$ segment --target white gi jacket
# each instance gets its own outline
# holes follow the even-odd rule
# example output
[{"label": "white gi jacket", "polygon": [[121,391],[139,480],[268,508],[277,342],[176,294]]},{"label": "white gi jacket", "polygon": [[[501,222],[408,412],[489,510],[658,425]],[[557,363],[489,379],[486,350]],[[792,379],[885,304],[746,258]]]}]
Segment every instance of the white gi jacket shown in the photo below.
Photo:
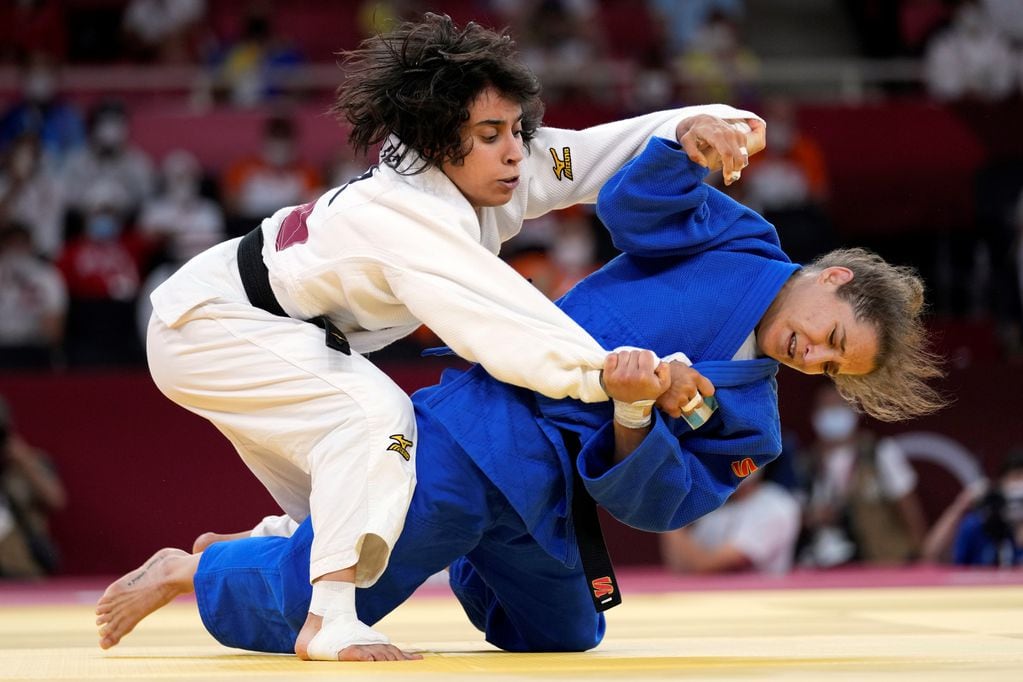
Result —
[{"label": "white gi jacket", "polygon": [[[608,399],[598,379],[607,352],[533,286],[497,257],[500,245],[520,231],[523,220],[578,203],[593,203],[602,184],[654,136],[674,139],[676,126],[683,118],[704,113],[730,119],[758,118],[754,114],[723,105],[704,105],[650,114],[578,131],[539,127],[520,166],[520,183],[507,205],[474,210],[454,184],[436,167],[415,175],[402,175],[382,163],[362,179],[331,190],[309,205],[282,209],[263,222],[263,257],[274,293],[286,313],[300,320],[325,315],[346,334],[353,350],[363,353],[384,347],[425,323],[462,358],[482,364],[494,378],[556,398],[571,397],[594,403]],[[236,265],[237,240],[227,241],[194,258],[151,294],[154,314],[171,328],[191,309],[212,299],[246,300]],[[288,226],[294,233],[279,235],[284,220],[298,211]]]}]

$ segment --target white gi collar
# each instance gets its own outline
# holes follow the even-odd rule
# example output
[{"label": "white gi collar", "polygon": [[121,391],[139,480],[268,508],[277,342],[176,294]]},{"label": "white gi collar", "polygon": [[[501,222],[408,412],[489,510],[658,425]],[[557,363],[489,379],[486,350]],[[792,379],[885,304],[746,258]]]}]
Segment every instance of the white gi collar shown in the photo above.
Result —
[{"label": "white gi collar", "polygon": [[[477,241],[481,240],[480,216],[454,183],[438,167],[431,165],[421,172],[412,172],[422,167],[424,161],[418,153],[408,148],[395,136],[391,135],[382,147],[379,158],[379,171],[392,182],[402,184],[440,199],[457,212],[459,222],[463,224],[463,228]],[[399,162],[395,161],[403,152],[407,152]]]},{"label": "white gi collar", "polygon": [[[451,201],[457,197],[458,202],[472,207],[451,180],[436,166],[430,165],[424,170],[419,170],[427,163],[417,152],[407,147],[395,136],[391,135],[383,145],[379,158],[380,167],[388,169],[401,181],[429,194]],[[404,153],[404,157],[398,160]]]}]

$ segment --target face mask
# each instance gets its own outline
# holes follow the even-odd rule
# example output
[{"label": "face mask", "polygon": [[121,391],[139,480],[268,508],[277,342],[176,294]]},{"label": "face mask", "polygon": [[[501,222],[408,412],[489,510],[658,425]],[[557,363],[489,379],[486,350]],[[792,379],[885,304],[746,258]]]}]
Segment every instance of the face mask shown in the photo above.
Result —
[{"label": "face mask", "polygon": [[784,153],[790,150],[795,140],[795,130],[793,126],[787,123],[775,123],[768,134],[770,141],[771,148],[775,151]]},{"label": "face mask", "polygon": [[822,440],[842,440],[849,437],[855,430],[858,420],[857,414],[847,407],[841,406],[834,406],[818,409],[814,414],[812,420],[813,429]]},{"label": "face mask", "polygon": [[1023,482],[1012,482],[1001,485],[1001,490],[1005,503],[1004,512],[1006,520],[1012,523],[1023,523]]},{"label": "face mask", "polygon": [[182,177],[167,181],[167,194],[168,198],[177,203],[185,203],[198,196],[198,183],[187,177]]},{"label": "face mask", "polygon": [[127,127],[124,121],[118,118],[109,118],[99,122],[94,132],[95,139],[100,146],[105,149],[114,149],[118,148],[123,144],[127,137]]},{"label": "face mask", "polygon": [[37,70],[27,76],[24,85],[24,95],[29,101],[37,103],[45,103],[50,101],[56,93],[56,78],[49,71]]},{"label": "face mask", "polygon": [[88,221],[86,227],[86,233],[92,239],[98,241],[109,241],[118,237],[121,231],[121,225],[114,217],[108,214],[101,214],[91,217]]},{"label": "face mask", "polygon": [[265,160],[272,166],[281,167],[290,163],[293,158],[293,150],[292,145],[288,140],[272,139],[265,143],[263,152]]}]

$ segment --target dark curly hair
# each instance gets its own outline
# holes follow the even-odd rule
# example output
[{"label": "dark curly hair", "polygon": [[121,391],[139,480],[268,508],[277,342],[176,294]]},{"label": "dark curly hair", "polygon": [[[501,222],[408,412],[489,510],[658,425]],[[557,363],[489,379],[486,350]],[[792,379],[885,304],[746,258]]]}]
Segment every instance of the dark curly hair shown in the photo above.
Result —
[{"label": "dark curly hair", "polygon": [[[409,175],[446,162],[458,162],[470,152],[462,140],[462,126],[469,118],[469,107],[484,89],[492,87],[522,107],[522,139],[526,145],[541,122],[544,107],[539,97],[540,85],[534,74],[517,59],[514,43],[506,31],[498,33],[471,22],[461,29],[448,16],[426,13],[421,22],[405,22],[394,30],[363,41],[358,49],[340,53],[345,75],[332,110],[338,118],[351,124],[349,142],[359,153],[395,134],[405,146],[382,155],[387,164]],[[403,162],[410,149],[423,159],[412,168],[405,168]]]}]

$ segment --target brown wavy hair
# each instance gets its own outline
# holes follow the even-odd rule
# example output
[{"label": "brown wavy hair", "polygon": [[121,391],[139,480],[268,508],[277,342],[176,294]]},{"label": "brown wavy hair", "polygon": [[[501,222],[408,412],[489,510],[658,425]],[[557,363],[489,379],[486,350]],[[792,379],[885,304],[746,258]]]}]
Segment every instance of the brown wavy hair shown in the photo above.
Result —
[{"label": "brown wavy hair", "polygon": [[857,319],[868,323],[877,331],[879,347],[874,370],[864,375],[839,375],[833,378],[839,393],[856,408],[882,421],[898,421],[935,412],[949,402],[929,385],[928,381],[944,375],[940,358],[928,349],[926,331],[922,321],[924,310],[924,286],[916,271],[912,267],[892,265],[873,252],[860,248],[832,250],[806,266],[808,272],[816,272],[832,266],[846,267],[854,273],[853,279],[837,288],[836,295],[851,305]]},{"label": "brown wavy hair", "polygon": [[[490,86],[522,107],[522,138],[525,146],[541,123],[544,107],[539,97],[540,85],[535,75],[518,59],[514,42],[505,30],[499,33],[471,22],[460,28],[446,15],[426,13],[420,22],[405,22],[392,31],[364,40],[357,49],[339,53],[346,77],[339,87],[333,113],[351,125],[349,141],[357,152],[365,153],[370,146],[386,141],[389,135],[395,134],[403,144],[403,148],[387,150],[381,155],[385,163],[410,175],[447,162],[457,163],[469,153],[462,136],[462,127],[469,119],[469,108],[482,91]],[[418,154],[422,161],[406,169],[403,163],[410,149]]]}]

